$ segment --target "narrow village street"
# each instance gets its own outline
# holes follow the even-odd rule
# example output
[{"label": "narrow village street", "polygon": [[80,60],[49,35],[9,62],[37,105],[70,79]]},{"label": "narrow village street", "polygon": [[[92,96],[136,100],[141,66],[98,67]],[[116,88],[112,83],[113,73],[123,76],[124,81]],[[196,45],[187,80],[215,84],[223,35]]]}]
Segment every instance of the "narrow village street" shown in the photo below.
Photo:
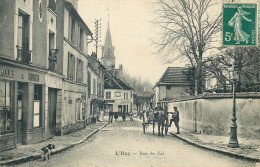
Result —
[{"label": "narrow village street", "polygon": [[[146,134],[143,134],[141,121],[136,119],[132,122],[128,120],[123,122],[121,118],[116,122],[110,124],[82,144],[76,146],[62,153],[53,155],[49,161],[35,160],[19,165],[24,167],[33,166],[85,166],[91,167],[96,166],[100,167],[107,166],[132,166],[130,167],[139,166],[176,166],[174,167],[183,166],[189,166],[196,167],[205,166],[212,167],[210,166],[219,167],[245,167],[243,166],[254,167],[256,163],[241,160],[198,148],[190,145],[170,135],[162,137],[152,134],[152,126],[149,127]],[[170,131],[174,132],[176,130],[173,126]]]}]

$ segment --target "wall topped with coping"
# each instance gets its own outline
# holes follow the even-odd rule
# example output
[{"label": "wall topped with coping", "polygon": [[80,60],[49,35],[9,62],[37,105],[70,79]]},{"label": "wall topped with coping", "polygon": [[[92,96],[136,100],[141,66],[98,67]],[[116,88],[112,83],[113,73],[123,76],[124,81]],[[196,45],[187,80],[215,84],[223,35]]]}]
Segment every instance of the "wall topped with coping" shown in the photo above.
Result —
[{"label": "wall topped with coping", "polygon": [[[173,101],[168,102],[168,111],[172,112],[174,106],[178,107],[180,114],[180,127],[194,132],[207,134],[220,135],[229,135],[232,115],[233,109],[232,111],[233,104],[232,93],[221,93],[219,94],[204,94],[200,96],[183,99],[177,99]],[[248,92],[250,93],[237,93],[236,106],[237,119],[238,131],[238,135],[243,137],[247,137],[260,138],[260,99],[260,93]]]}]

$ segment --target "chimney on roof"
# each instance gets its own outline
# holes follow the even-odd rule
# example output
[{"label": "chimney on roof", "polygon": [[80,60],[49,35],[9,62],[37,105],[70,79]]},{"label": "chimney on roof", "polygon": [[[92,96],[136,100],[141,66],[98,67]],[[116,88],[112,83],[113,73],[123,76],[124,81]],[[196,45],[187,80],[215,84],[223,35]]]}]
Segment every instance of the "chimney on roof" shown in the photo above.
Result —
[{"label": "chimney on roof", "polygon": [[92,52],[91,57],[97,59],[97,54],[94,52]]},{"label": "chimney on roof", "polygon": [[121,79],[122,81],[123,75],[123,67],[121,63],[119,66],[119,69],[115,69],[117,70],[115,72],[117,73],[115,73],[117,78]]}]

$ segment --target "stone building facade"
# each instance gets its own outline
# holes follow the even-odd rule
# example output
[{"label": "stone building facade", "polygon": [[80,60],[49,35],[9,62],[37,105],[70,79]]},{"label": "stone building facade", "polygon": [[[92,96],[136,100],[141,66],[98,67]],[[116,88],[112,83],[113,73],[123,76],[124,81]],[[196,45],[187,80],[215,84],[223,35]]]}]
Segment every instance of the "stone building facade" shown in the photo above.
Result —
[{"label": "stone building facade", "polygon": [[18,144],[25,144],[36,143],[47,139],[55,135],[62,135],[84,127],[86,122],[85,114],[86,110],[85,107],[87,90],[88,46],[88,38],[93,35],[77,12],[77,0],[71,2],[64,0],[54,1],[56,0],[16,0],[12,1],[4,0],[0,4],[0,32],[1,36],[0,41],[0,133],[0,151],[14,148]]}]

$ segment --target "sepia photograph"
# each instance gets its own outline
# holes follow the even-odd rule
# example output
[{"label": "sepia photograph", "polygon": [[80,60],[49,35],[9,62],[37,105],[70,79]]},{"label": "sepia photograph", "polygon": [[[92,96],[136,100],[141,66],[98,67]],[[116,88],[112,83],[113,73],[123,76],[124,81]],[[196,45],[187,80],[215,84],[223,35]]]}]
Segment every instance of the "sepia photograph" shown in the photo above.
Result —
[{"label": "sepia photograph", "polygon": [[260,10],[260,0],[254,0],[0,0],[0,166],[29,167],[177,167],[260,167]]}]

